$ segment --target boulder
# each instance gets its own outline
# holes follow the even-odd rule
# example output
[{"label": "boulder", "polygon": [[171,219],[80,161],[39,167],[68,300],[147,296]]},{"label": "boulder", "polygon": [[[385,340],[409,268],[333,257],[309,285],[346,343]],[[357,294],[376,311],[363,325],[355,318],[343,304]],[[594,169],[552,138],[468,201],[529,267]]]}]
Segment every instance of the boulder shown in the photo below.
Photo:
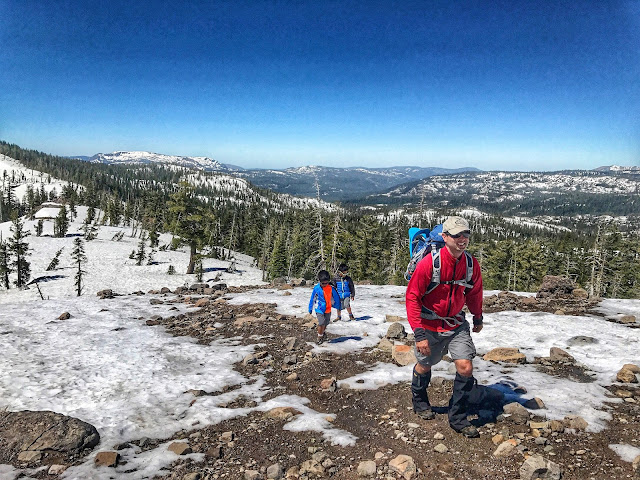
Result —
[{"label": "boulder", "polygon": [[69,312],[63,312],[58,318],[58,320],[66,320],[71,318],[71,316]]},{"label": "boulder", "polygon": [[575,415],[568,415],[563,419],[563,423],[566,428],[582,431],[586,430],[588,424],[582,417]]},{"label": "boulder", "polygon": [[385,317],[385,321],[388,322],[403,322],[408,320],[404,317],[399,316],[395,315],[391,315],[387,314]]},{"label": "boulder", "polygon": [[84,450],[95,447],[100,442],[100,437],[95,427],[81,420],[50,411],[28,411],[14,412],[0,411],[0,445],[4,445],[5,449],[21,452],[26,450],[38,452],[51,450],[66,454],[81,454]]},{"label": "boulder", "polygon": [[639,383],[636,375],[630,368],[623,367],[617,374],[616,379],[618,382],[625,383]]},{"label": "boulder", "polygon": [[407,334],[404,327],[401,323],[392,323],[388,329],[387,333],[386,333],[385,337],[392,340],[394,339],[401,340],[407,337]]},{"label": "boulder", "polygon": [[377,347],[381,350],[385,352],[391,353],[393,349],[393,344],[390,340],[386,338],[382,338],[378,344]]},{"label": "boulder", "polygon": [[264,413],[266,418],[280,420],[287,420],[301,413],[293,407],[276,407]]},{"label": "boulder", "polygon": [[359,477],[375,477],[377,470],[377,466],[375,461],[371,460],[361,461],[358,465],[357,469],[357,473]]},{"label": "boulder", "polygon": [[483,360],[488,361],[512,363],[522,364],[526,363],[526,356],[522,353],[516,348],[495,348],[490,351],[483,356]]}]

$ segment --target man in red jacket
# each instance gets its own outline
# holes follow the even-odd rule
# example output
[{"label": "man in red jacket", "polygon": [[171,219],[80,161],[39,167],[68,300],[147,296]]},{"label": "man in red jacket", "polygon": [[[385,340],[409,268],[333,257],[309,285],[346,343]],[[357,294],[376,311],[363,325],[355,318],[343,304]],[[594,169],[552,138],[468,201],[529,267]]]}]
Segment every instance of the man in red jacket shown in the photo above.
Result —
[{"label": "man in red jacket", "polygon": [[[439,362],[448,351],[455,363],[457,372],[454,382],[453,394],[449,403],[449,423],[454,430],[470,438],[479,437],[479,432],[467,419],[469,395],[475,384],[472,360],[477,354],[470,333],[470,327],[463,310],[465,303],[473,316],[473,332],[481,332],[483,325],[482,307],[483,289],[480,267],[476,259],[466,252],[471,232],[468,222],[463,217],[451,216],[444,222],[442,235],[445,245],[438,253],[425,256],[418,264],[407,287],[406,306],[408,320],[415,334],[415,351],[418,362],[414,367],[411,387],[414,411],[422,418],[428,420],[435,418],[428,399],[427,390],[431,377],[431,367]],[[433,284],[432,279],[439,268],[440,282]]]}]

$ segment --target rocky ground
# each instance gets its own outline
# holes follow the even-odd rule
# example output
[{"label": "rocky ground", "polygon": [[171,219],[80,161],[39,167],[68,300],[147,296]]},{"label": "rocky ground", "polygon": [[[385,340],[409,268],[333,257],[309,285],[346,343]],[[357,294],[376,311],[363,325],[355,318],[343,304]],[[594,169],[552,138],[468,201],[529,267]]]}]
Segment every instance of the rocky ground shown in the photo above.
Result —
[{"label": "rocky ground", "polygon": [[[163,301],[199,303],[201,310],[166,318],[146,319],[149,326],[161,324],[174,335],[189,335],[204,343],[220,337],[241,337],[245,343],[255,343],[256,334],[265,347],[237,364],[236,369],[247,377],[263,374],[271,391],[264,400],[288,393],[308,398],[311,409],[336,415],[329,421],[359,438],[354,446],[342,447],[327,443],[319,432],[290,432],[282,427],[298,413],[290,408],[254,413],[204,428],[178,432],[173,438],[175,451],[204,453],[204,462],[197,463],[188,459],[175,461],[165,479],[249,479],[288,478],[301,480],[320,478],[350,479],[363,478],[394,479],[511,479],[560,478],[568,480],[640,478],[640,472],[610,449],[609,443],[640,445],[640,389],[636,382],[610,386],[611,398],[624,398],[624,402],[608,403],[613,418],[608,429],[598,433],[586,433],[584,421],[578,417],[549,422],[544,417],[544,410],[528,411],[516,408],[496,418],[475,418],[482,437],[468,440],[448,427],[445,407],[451,392],[451,381],[435,377],[429,390],[430,398],[440,414],[433,421],[424,421],[413,415],[408,382],[367,391],[338,388],[335,381],[364,372],[377,361],[392,362],[391,352],[376,348],[355,355],[313,354],[311,344],[316,336],[312,320],[276,314],[274,304],[229,305],[222,297],[226,290],[190,292],[168,293]],[[550,375],[562,375],[579,382],[590,382],[591,377],[568,358],[550,358],[538,359],[538,367]],[[81,462],[81,455],[47,457],[46,451],[38,461],[45,465],[56,464],[67,465]],[[18,461],[16,452],[0,448],[0,462],[22,467],[28,463]],[[143,438],[133,442],[144,450],[169,440]],[[228,407],[253,406],[252,400],[240,398]],[[117,449],[128,445],[112,445],[112,457],[103,457],[107,463],[116,461]],[[45,468],[35,478],[59,478]],[[195,403],[201,396],[221,393],[192,391]]]}]

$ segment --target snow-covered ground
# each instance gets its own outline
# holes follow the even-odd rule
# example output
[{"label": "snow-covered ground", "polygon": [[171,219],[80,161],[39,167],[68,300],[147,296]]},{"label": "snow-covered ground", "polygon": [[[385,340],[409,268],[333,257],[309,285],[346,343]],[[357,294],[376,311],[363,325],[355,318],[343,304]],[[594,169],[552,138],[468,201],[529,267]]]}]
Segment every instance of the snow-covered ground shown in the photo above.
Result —
[{"label": "snow-covered ground", "polygon": [[[153,315],[174,315],[189,308],[185,304],[150,304],[155,295],[126,295],[135,292],[194,283],[194,275],[183,275],[189,257],[184,250],[156,252],[156,264],[138,266],[128,257],[140,241],[130,236],[131,228],[101,227],[97,240],[84,243],[88,260],[85,295],[75,296],[71,252],[73,238],[27,237],[32,248],[32,277],[50,277],[38,283],[46,300],[41,300],[37,289],[0,291],[0,410],[51,410],[76,417],[93,424],[101,433],[101,443],[94,451],[111,449],[114,444],[144,437],[165,438],[182,429],[200,428],[237,416],[281,406],[292,406],[304,413],[285,425],[290,430],[319,430],[329,442],[347,446],[359,441],[352,433],[334,427],[326,418],[333,413],[313,411],[305,398],[286,394],[263,402],[267,387],[261,375],[247,379],[233,369],[233,365],[254,349],[250,346],[241,346],[238,339],[215,340],[204,346],[186,337],[171,337],[161,326],[148,327],[144,321]],[[474,337],[479,354],[496,347],[519,347],[530,361],[535,356],[547,356],[552,345],[563,348],[594,372],[595,383],[583,384],[538,373],[531,365],[505,367],[476,359],[475,373],[480,382],[491,383],[507,377],[527,387],[529,395],[541,397],[548,407],[543,413],[552,419],[575,413],[584,417],[593,431],[604,429],[610,417],[607,408],[604,386],[613,383],[617,370],[625,363],[638,363],[637,348],[640,332],[596,317],[561,316],[544,313],[503,312],[485,315],[485,329]],[[353,308],[358,321],[331,323],[327,332],[352,339],[313,347],[318,350],[340,354],[374,347],[387,330],[386,314],[405,316],[403,286],[358,286]],[[128,465],[114,469],[95,469],[91,455],[83,465],[66,470],[64,478],[130,479],[151,478],[177,458],[164,445],[143,453],[136,447],[120,451]],[[276,302],[281,313],[301,316],[306,314],[311,287],[299,287],[286,296],[280,290],[255,290],[226,296],[231,303]],[[224,272],[229,262],[210,259],[204,260],[205,281],[217,277],[229,285],[253,285],[261,283],[261,273],[247,256],[237,255],[238,274]],[[400,367],[390,363],[379,363],[363,374],[338,380],[354,388],[374,389],[392,382],[409,382],[412,366]],[[604,301],[599,307],[607,314],[631,313],[640,317],[640,300]],[[237,409],[222,407],[241,394],[256,401],[257,407]],[[239,385],[232,391],[215,396],[193,397],[187,390],[222,391],[225,385]],[[108,300],[100,300],[94,293],[107,287],[125,295]],[[64,246],[58,270],[44,272],[55,252]],[[8,465],[0,465],[0,478],[14,479],[19,472]],[[578,335],[596,338],[596,344],[572,344],[571,338]],[[70,226],[69,235],[76,234],[87,210],[80,208],[78,219]],[[453,377],[448,364],[443,362],[434,369],[437,375]],[[10,235],[9,223],[0,224],[3,239]],[[70,312],[71,318],[63,322],[56,319],[62,312]],[[111,240],[115,234],[125,230],[121,241]],[[172,264],[178,273],[172,276],[165,273]],[[614,447],[627,455],[631,446]],[[160,244],[169,243],[170,236],[163,236]],[[53,225],[46,223],[45,234],[50,233]],[[26,222],[26,226],[33,231],[35,222]],[[196,462],[202,457],[198,454],[190,455]],[[168,311],[174,305],[180,310]]]}]

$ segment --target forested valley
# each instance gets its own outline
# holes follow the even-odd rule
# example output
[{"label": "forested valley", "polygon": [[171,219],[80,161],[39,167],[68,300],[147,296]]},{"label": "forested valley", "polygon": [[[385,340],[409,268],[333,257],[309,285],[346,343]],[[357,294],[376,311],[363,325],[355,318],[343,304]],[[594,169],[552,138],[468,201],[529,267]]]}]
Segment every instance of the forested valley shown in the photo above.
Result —
[{"label": "forested valley", "polygon": [[[355,281],[376,284],[403,284],[409,253],[407,231],[412,226],[432,227],[448,214],[459,213],[459,208],[434,207],[424,198],[422,206],[417,203],[392,207],[330,204],[321,201],[321,191],[316,199],[301,199],[258,188],[243,180],[225,175],[154,165],[120,166],[90,163],[26,149],[0,141],[0,153],[18,161],[27,168],[41,173],[39,182],[29,185],[23,198],[16,198],[15,188],[25,180],[11,171],[3,171],[0,204],[0,222],[25,215],[31,218],[42,204],[49,201],[64,202],[69,216],[74,214],[76,205],[86,205],[103,213],[88,221],[85,233],[102,224],[130,226],[132,233],[149,242],[149,248],[177,248],[185,244],[192,250],[192,261],[184,269],[196,270],[200,255],[226,259],[232,250],[252,255],[268,281],[282,276],[312,278],[320,268],[335,271],[339,263],[346,262]],[[569,276],[594,296],[617,298],[640,298],[640,239],[636,232],[621,227],[614,217],[603,216],[586,223],[583,216],[564,220],[575,227],[570,229],[551,224],[547,226],[510,219],[495,213],[466,215],[474,230],[469,249],[482,263],[485,289],[535,291],[546,274]],[[42,186],[53,177],[70,183],[62,191],[46,193]],[[157,232],[174,233],[171,245],[157,245]]]}]

